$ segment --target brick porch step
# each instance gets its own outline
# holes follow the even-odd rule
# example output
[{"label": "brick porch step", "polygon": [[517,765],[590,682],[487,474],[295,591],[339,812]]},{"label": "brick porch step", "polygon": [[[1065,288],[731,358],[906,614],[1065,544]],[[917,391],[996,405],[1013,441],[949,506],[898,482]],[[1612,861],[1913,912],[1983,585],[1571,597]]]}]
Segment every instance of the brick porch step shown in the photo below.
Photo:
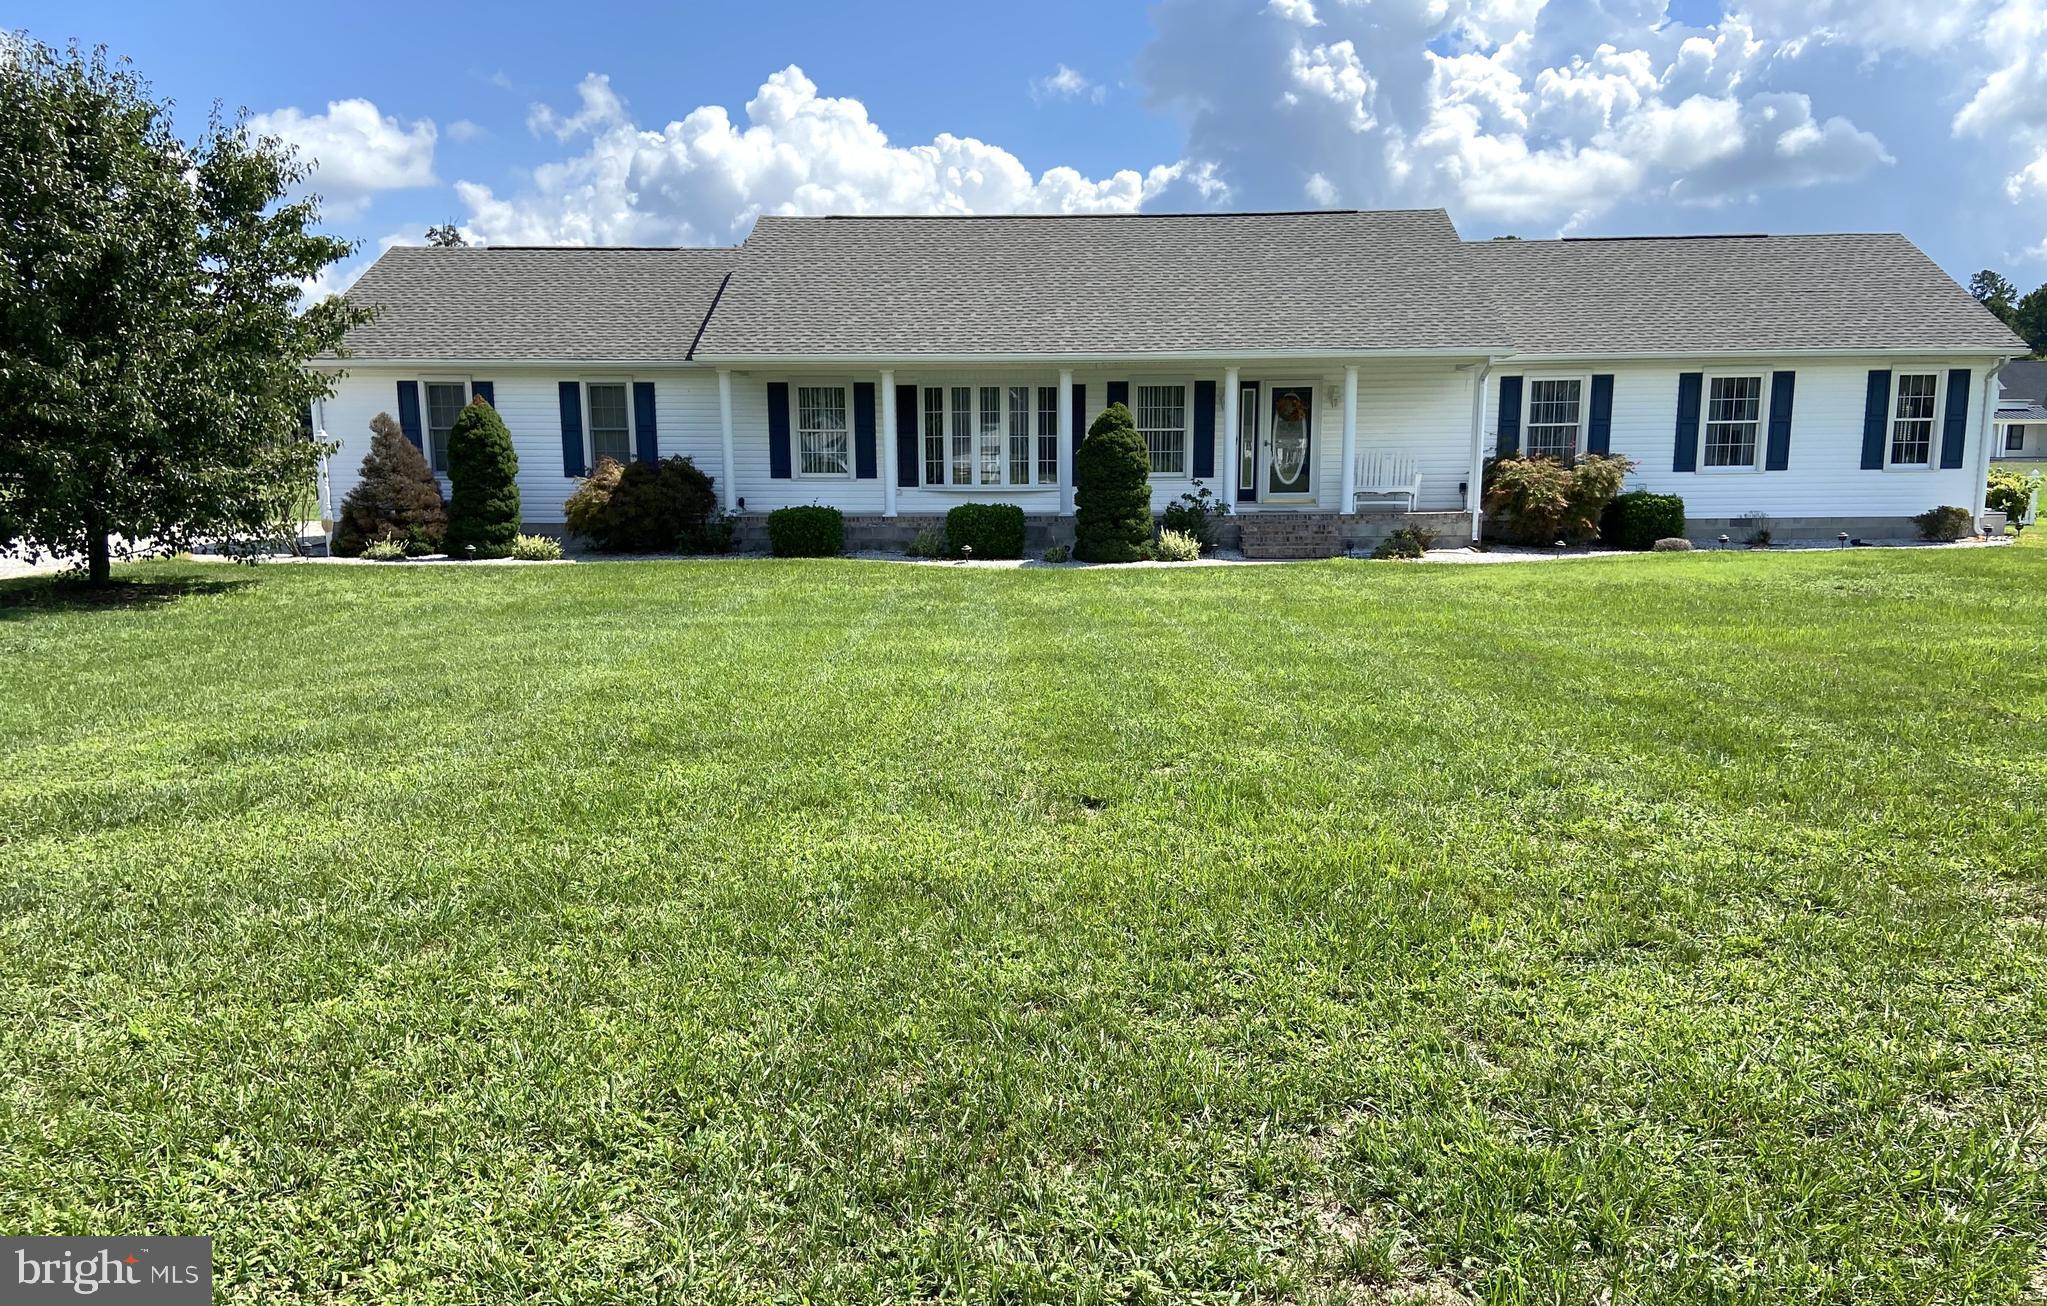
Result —
[{"label": "brick porch step", "polygon": [[1338,557],[1347,551],[1337,517],[1331,514],[1277,513],[1251,513],[1239,517],[1240,548],[1245,557],[1256,559],[1301,559]]}]

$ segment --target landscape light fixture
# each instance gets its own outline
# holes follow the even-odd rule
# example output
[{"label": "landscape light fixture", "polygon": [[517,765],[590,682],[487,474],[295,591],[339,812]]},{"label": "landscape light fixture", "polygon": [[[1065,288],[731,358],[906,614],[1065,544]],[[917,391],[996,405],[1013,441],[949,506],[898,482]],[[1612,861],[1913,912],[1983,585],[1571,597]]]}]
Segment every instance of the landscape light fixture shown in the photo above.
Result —
[{"label": "landscape light fixture", "polygon": [[1718,542],[1720,547],[1724,550],[1728,545],[1731,539],[1728,535],[1724,533],[1718,536]]},{"label": "landscape light fixture", "polygon": [[1849,534],[1845,531],[1839,533],[1837,537],[1838,543],[1838,547],[1847,548],[1850,538]]}]

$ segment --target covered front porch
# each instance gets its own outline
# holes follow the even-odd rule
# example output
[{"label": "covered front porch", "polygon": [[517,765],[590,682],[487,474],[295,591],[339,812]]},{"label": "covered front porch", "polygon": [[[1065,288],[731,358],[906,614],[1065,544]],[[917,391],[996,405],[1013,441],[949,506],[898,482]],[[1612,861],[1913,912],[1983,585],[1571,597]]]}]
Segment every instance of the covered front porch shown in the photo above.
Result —
[{"label": "covered front porch", "polygon": [[[1075,510],[1074,456],[1091,424],[1112,404],[1126,406],[1150,454],[1153,512],[1160,513],[1184,496],[1207,493],[1229,504],[1234,524],[1268,517],[1332,519],[1294,524],[1303,544],[1367,547],[1409,514],[1427,514],[1432,531],[1469,533],[1481,442],[1477,437],[1485,360],[1434,353],[1356,358],[1048,360],[915,360],[718,370],[719,422],[725,452],[727,506],[744,516],[787,504],[819,502],[839,507],[851,521],[912,522],[973,499],[1015,503],[1034,521],[1069,521]],[[1279,527],[1252,528],[1254,541],[1278,541]]]}]

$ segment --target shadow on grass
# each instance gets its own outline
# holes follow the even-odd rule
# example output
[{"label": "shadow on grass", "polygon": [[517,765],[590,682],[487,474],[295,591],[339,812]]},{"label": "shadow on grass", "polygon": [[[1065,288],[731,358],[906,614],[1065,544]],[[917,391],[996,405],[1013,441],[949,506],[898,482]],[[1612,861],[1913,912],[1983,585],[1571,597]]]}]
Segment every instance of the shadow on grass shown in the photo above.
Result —
[{"label": "shadow on grass", "polygon": [[166,605],[189,596],[225,593],[250,582],[245,578],[204,578],[192,577],[158,581],[117,579],[98,587],[79,577],[68,575],[44,575],[0,581],[0,621],[25,619],[44,614],[77,611],[126,610]]}]

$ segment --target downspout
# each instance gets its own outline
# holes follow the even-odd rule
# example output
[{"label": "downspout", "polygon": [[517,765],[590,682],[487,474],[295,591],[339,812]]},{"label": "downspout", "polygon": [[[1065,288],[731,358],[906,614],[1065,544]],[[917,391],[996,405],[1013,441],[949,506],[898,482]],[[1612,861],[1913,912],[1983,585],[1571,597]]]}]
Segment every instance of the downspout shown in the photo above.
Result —
[{"label": "downspout", "polygon": [[1993,417],[2002,387],[1999,375],[2003,366],[2010,361],[2011,355],[1999,359],[1986,374],[1983,390],[1983,404],[1979,416],[1975,482],[1972,504],[1972,520],[1980,532],[1987,505],[1987,478],[1994,428]]},{"label": "downspout", "polygon": [[1483,420],[1486,385],[1493,359],[1488,358],[1480,363],[1460,365],[1459,370],[1472,369],[1471,459],[1466,498],[1471,520],[1470,539],[1474,546],[1480,542],[1482,532]]},{"label": "downspout", "polygon": [[[334,536],[338,523],[333,510],[330,455],[323,451],[319,456],[318,463],[316,492],[317,506],[321,521],[326,528],[327,555],[332,557]],[[329,441],[324,422],[324,396],[313,400],[312,423],[315,441],[323,445]]]}]

